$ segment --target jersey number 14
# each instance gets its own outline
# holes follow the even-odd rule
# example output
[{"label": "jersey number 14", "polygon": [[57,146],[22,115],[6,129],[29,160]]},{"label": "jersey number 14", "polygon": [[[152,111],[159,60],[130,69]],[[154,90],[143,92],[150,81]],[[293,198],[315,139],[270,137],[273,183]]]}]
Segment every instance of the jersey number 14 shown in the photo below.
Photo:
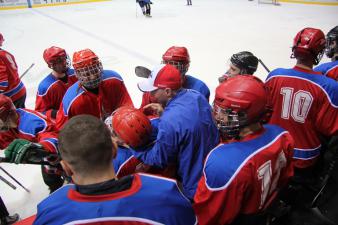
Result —
[{"label": "jersey number 14", "polygon": [[286,157],[283,151],[282,150],[279,154],[274,167],[273,169],[271,160],[269,160],[260,166],[257,171],[258,179],[259,180],[261,180],[261,196],[260,209],[263,207],[266,201],[268,196],[276,190],[279,180],[281,174],[281,170],[286,167],[287,162]]}]

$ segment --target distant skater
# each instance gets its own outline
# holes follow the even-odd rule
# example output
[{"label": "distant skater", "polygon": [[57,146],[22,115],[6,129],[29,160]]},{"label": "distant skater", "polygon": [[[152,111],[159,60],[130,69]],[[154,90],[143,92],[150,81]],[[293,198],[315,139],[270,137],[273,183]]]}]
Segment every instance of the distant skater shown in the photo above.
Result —
[{"label": "distant skater", "polygon": [[192,1],[191,0],[187,0],[187,5],[192,5]]},{"label": "distant skater", "polygon": [[138,2],[144,15],[148,17],[151,17],[151,8],[150,4],[151,4],[153,3],[149,0],[136,0],[136,2]]}]

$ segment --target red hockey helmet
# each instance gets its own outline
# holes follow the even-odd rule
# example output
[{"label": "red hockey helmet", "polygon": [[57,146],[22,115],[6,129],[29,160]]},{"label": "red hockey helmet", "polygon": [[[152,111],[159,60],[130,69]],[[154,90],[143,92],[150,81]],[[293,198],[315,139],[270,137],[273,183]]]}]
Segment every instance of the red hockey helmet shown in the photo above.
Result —
[{"label": "red hockey helmet", "polygon": [[302,57],[311,58],[314,60],[314,64],[317,65],[321,59],[322,58],[325,47],[325,43],[326,43],[324,34],[320,29],[312,28],[304,28],[304,29],[298,32],[294,39],[293,46],[292,48],[293,54],[290,56],[295,58]]},{"label": "red hockey helmet", "polygon": [[114,132],[127,144],[132,147],[138,147],[143,145],[147,143],[151,135],[152,127],[149,119],[142,112],[137,109],[130,107],[125,106],[118,109],[113,113],[112,122],[112,127]]},{"label": "red hockey helmet", "polygon": [[8,128],[6,125],[7,122],[10,114],[14,113],[16,109],[11,99],[8,97],[2,94],[0,94],[0,132],[8,130]]},{"label": "red hockey helmet", "polygon": [[88,88],[97,88],[101,80],[102,75],[101,75],[103,70],[102,65],[98,57],[94,52],[89,49],[84,49],[73,54],[73,65],[77,77],[80,81],[82,85]]},{"label": "red hockey helmet", "polygon": [[0,46],[2,46],[4,39],[2,33],[0,33]]},{"label": "red hockey helmet", "polygon": [[263,82],[256,77],[251,75],[237,75],[220,84],[216,89],[215,98],[213,105],[213,111],[219,130],[229,137],[235,137],[239,134],[240,128],[259,121],[263,118],[267,111],[268,100],[266,95],[268,94]]},{"label": "red hockey helmet", "polygon": [[52,66],[54,62],[60,58],[66,58],[67,56],[66,51],[64,49],[54,46],[51,47],[44,50],[43,57],[45,61],[48,65],[50,67]]},{"label": "red hockey helmet", "polygon": [[177,68],[181,73],[181,75],[186,75],[184,74],[188,71],[190,63],[190,57],[187,48],[184,47],[172,46],[163,54],[162,59],[163,60],[162,63],[166,64],[170,64],[176,66]]}]

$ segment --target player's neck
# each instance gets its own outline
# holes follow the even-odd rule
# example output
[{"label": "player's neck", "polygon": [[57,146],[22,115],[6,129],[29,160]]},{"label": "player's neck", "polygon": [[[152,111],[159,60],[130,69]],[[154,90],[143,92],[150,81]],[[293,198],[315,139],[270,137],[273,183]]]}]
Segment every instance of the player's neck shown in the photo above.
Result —
[{"label": "player's neck", "polygon": [[296,67],[297,67],[307,70],[313,70],[313,64],[308,62],[297,62]]},{"label": "player's neck", "polygon": [[60,79],[65,77],[66,75],[66,73],[59,73],[55,71],[52,71],[52,74],[55,78]]},{"label": "player's neck", "polygon": [[98,174],[92,174],[89,176],[78,176],[74,174],[74,175],[72,178],[75,184],[82,185],[88,185],[100,183],[104,182],[109,180],[116,179],[116,176],[113,168],[110,168],[110,169],[103,172],[101,172]]},{"label": "player's neck", "polygon": [[243,128],[241,130],[239,135],[241,139],[242,139],[251,134],[253,134],[262,129],[262,127],[261,123],[257,122],[258,123],[254,123]]}]

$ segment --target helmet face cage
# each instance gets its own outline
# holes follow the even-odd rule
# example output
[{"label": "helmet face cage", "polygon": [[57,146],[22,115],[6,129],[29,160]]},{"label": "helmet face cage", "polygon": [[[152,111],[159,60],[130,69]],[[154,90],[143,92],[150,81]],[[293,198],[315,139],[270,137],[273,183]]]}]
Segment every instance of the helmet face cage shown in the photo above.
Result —
[{"label": "helmet face cage", "polygon": [[80,68],[76,68],[75,71],[77,77],[80,81],[83,86],[90,89],[94,89],[98,87],[101,81],[102,77],[103,68],[101,63],[98,59],[93,63]]},{"label": "helmet face cage", "polygon": [[164,61],[163,59],[162,64],[167,64],[175,66],[180,72],[182,77],[183,76],[184,76],[188,70],[189,68],[189,63],[185,63],[181,61],[165,60]]},{"label": "helmet face cage", "polygon": [[11,128],[9,127],[10,121],[10,116],[14,111],[14,105],[9,109],[5,106],[0,108],[0,133],[8,131]]},{"label": "helmet face cage", "polygon": [[118,146],[126,146],[127,148],[127,145],[119,136],[114,130],[113,128],[112,121],[113,115],[114,115],[116,111],[114,111],[111,115],[106,118],[104,122],[110,131],[112,139],[115,141]]},{"label": "helmet face cage", "polygon": [[216,121],[216,124],[221,135],[223,139],[228,139],[239,138],[240,129],[247,124],[247,115],[246,113],[241,111],[237,112],[232,110],[231,108],[227,108],[225,109],[218,106],[214,103],[213,106],[213,114]]},{"label": "helmet face cage", "polygon": [[8,117],[3,121],[4,120],[0,119],[0,133],[2,132],[6,132],[10,129],[9,124]]},{"label": "helmet face cage", "polygon": [[315,65],[318,65],[322,58],[324,53],[324,49],[323,51],[319,52],[317,56],[315,57],[314,62]]}]

